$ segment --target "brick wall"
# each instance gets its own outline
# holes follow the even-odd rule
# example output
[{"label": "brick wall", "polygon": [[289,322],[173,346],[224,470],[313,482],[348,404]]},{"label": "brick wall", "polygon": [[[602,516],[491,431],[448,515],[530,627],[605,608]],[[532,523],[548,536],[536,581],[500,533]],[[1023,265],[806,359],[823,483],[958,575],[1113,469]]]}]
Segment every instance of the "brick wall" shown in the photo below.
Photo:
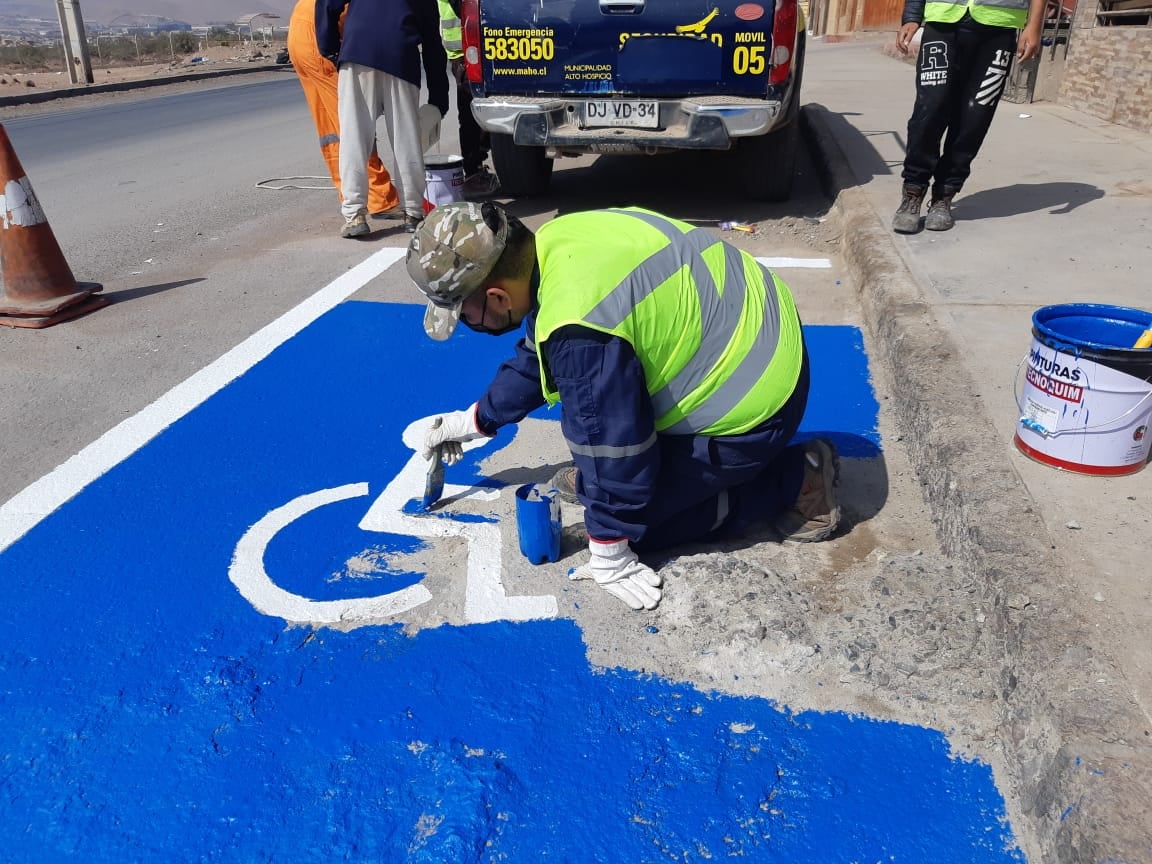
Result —
[{"label": "brick wall", "polygon": [[1143,131],[1152,131],[1152,27],[1096,27],[1097,0],[1083,0],[1078,4],[1069,41],[1067,58],[1057,101],[1061,103],[1114,123]]}]

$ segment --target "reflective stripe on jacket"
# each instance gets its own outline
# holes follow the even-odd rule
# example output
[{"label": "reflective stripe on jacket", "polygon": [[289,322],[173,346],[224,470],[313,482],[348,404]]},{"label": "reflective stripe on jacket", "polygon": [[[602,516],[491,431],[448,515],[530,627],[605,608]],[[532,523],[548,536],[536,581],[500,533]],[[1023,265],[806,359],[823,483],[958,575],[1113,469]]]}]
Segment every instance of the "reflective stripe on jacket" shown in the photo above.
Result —
[{"label": "reflective stripe on jacket", "polygon": [[970,12],[973,20],[984,25],[1018,29],[1023,29],[1027,20],[1029,0],[930,0],[925,4],[924,21],[938,23],[954,23],[960,21],[966,11]]},{"label": "reflective stripe on jacket", "polygon": [[440,19],[440,31],[444,46],[449,60],[459,59],[463,56],[462,43],[462,33],[461,22],[459,17],[448,0],[437,0]]},{"label": "reflective stripe on jacket", "polygon": [[643,367],[658,431],[667,434],[735,435],[746,432],[773,416],[792,394],[803,361],[800,325],[790,290],[747,254],[703,229],[638,208],[573,213],[548,222],[535,235],[540,274],[535,338],[541,365],[541,385],[546,400],[553,405],[561,398],[545,367],[545,342],[559,328],[574,324],[617,336],[631,344]]}]

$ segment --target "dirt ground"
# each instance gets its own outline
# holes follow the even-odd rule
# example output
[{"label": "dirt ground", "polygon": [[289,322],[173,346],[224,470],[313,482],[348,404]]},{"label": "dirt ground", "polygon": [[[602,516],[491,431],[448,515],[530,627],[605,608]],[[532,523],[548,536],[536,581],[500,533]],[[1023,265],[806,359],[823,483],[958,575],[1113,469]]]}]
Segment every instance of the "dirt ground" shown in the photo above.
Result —
[{"label": "dirt ground", "polygon": [[[179,55],[166,62],[108,66],[96,56],[92,56],[93,84],[122,83],[244,65],[252,63],[271,64],[282,45],[273,43],[262,45],[258,43],[251,46],[208,47],[204,51],[193,54]],[[55,90],[84,85],[72,85],[62,62],[57,70],[28,71],[20,67],[0,64],[0,97],[16,96],[29,91]]]}]

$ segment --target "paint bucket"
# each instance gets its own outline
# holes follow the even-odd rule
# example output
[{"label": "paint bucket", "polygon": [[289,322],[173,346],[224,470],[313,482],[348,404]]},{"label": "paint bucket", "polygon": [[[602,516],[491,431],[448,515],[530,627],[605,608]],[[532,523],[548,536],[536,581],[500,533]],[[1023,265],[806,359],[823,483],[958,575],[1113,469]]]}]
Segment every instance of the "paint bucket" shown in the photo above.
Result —
[{"label": "paint bucket", "polygon": [[1137,309],[1097,304],[1071,304],[1042,307],[1033,314],[1031,350],[1019,366],[1026,367],[1023,387],[1015,387],[1020,416],[1014,441],[1018,449],[1033,460],[1064,470],[1098,476],[1113,476],[1137,473],[1146,465],[1152,443],[1152,349],[1132,349],[1143,332],[1152,327],[1152,313]]},{"label": "paint bucket", "polygon": [[426,154],[425,159],[426,186],[423,204],[423,211],[426,216],[435,206],[463,200],[464,170],[462,157],[454,155]]},{"label": "paint bucket", "polygon": [[520,551],[532,564],[540,564],[546,561],[558,561],[560,557],[560,545],[562,528],[559,497],[555,489],[537,484],[526,484],[516,490],[516,514]]}]

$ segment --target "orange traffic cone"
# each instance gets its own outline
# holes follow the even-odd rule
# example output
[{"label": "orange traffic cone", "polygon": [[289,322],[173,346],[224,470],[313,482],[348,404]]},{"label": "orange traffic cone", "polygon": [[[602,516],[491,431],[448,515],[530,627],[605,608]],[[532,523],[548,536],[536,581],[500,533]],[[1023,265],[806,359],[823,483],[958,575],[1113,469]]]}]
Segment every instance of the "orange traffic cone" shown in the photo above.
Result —
[{"label": "orange traffic cone", "polygon": [[0,261],[4,283],[0,287],[0,324],[17,327],[41,328],[80,316],[109,302],[107,297],[92,296],[103,288],[98,283],[77,283],[63,255],[28,179],[13,149],[4,126],[0,124]]}]

